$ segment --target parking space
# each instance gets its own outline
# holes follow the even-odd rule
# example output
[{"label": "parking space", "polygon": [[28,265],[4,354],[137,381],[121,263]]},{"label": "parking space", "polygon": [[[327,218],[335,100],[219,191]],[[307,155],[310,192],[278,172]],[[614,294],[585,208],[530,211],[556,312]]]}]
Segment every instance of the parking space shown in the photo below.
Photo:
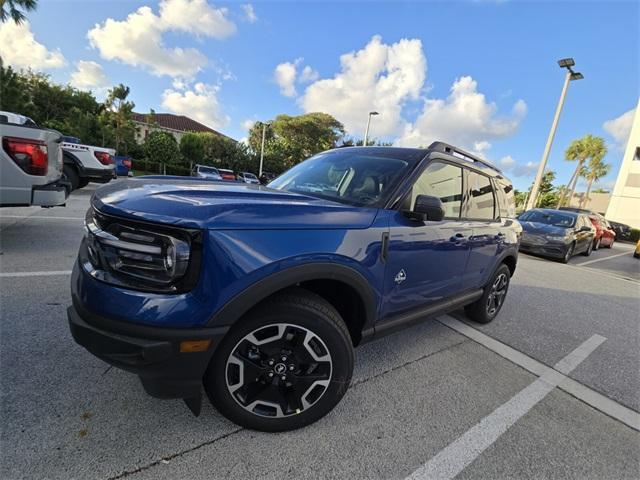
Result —
[{"label": "parking space", "polygon": [[207,478],[428,478],[445,478],[637,478],[640,467],[638,412],[640,408],[639,262],[631,257],[631,246],[622,244],[571,260],[569,266],[522,254],[503,310],[495,322],[482,326],[468,322],[459,311],[358,348],[353,385],[336,409],[316,424],[291,433],[267,434],[244,430],[226,420],[207,404],[197,419],[180,400],[164,401],[146,396],[137,378],[105,364],[74,343],[67,327],[65,310],[69,302],[69,274],[82,233],[82,221],[92,187],[73,194],[65,209],[3,209],[0,213],[0,361],[2,478],[116,479]]}]

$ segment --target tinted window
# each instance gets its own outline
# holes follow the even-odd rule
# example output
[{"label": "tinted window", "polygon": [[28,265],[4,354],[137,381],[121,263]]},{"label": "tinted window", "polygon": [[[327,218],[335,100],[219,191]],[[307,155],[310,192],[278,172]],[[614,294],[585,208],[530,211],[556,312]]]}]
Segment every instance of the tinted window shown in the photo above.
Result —
[{"label": "tinted window", "polygon": [[515,209],[515,198],[513,185],[507,180],[503,178],[497,178],[498,187],[498,191],[500,198],[500,216],[507,218],[515,218],[516,214]]},{"label": "tinted window", "polygon": [[482,219],[491,220],[495,218],[495,202],[493,188],[489,178],[486,176],[470,171],[469,170],[468,175],[469,187],[468,185],[469,199],[467,217],[474,219]]},{"label": "tinted window", "polygon": [[412,164],[425,154],[419,150],[403,150],[384,147],[367,149],[345,148],[321,153],[293,167],[269,184],[270,188],[291,191],[353,205],[370,206],[382,204]]},{"label": "tinted window", "polygon": [[523,221],[539,223],[569,228],[577,224],[578,227],[582,225],[582,217],[576,217],[570,214],[558,211],[531,210],[524,213],[518,218]]},{"label": "tinted window", "polygon": [[462,168],[448,164],[436,162],[429,165],[416,181],[412,189],[410,197],[410,209],[413,210],[418,195],[428,195],[437,197],[442,201],[445,212],[445,217],[450,218],[460,218],[462,194]]}]

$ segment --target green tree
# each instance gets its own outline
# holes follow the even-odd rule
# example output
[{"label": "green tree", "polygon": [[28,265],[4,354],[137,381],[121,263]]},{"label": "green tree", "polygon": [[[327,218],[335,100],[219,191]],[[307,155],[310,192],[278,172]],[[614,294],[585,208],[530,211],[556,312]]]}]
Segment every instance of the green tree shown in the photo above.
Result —
[{"label": "green tree", "polygon": [[20,24],[26,19],[25,12],[36,10],[37,0],[0,0],[0,22],[5,22],[11,18],[16,24]]},{"label": "green tree", "polygon": [[105,110],[103,119],[109,126],[113,135],[114,146],[117,152],[128,154],[128,147],[135,142],[135,126],[131,119],[133,109],[135,108],[135,104],[127,99],[130,93],[130,88],[122,84],[120,84],[109,90],[105,103]]},{"label": "green tree", "polygon": [[611,168],[610,164],[603,163],[602,158],[597,157],[593,157],[590,161],[588,166],[585,169],[584,177],[587,179],[587,189],[585,194],[582,198],[580,204],[581,209],[589,199],[589,196],[593,183],[597,181],[608,174]]},{"label": "green tree", "polygon": [[547,171],[543,175],[539,189],[538,198],[535,206],[542,208],[549,208],[556,204],[558,200],[558,192],[554,186],[553,183],[556,177],[555,171]]},{"label": "green tree", "polygon": [[[607,150],[604,139],[590,134],[588,134],[583,137],[572,142],[565,152],[565,157],[567,161],[577,161],[578,163],[568,184],[567,190],[569,193],[568,198],[569,204],[572,200],[579,177],[583,174],[583,169],[587,160],[602,160],[606,154]],[[565,200],[564,190],[559,197],[557,207],[562,206]]]},{"label": "green tree", "polygon": [[[279,115],[270,122],[270,126],[266,129],[265,142],[265,166],[264,170],[281,172],[309,157],[319,152],[335,147],[340,139],[344,137],[344,126],[332,116],[325,113],[316,112],[297,116]],[[259,156],[261,147],[263,124],[258,122],[251,129],[249,133],[249,148]]]},{"label": "green tree", "polygon": [[203,163],[204,157],[204,140],[202,135],[194,132],[188,132],[181,137],[179,148],[180,148],[180,152],[185,162],[191,164],[199,164]]},{"label": "green tree", "polygon": [[178,144],[173,135],[164,131],[152,131],[147,137],[143,145],[145,156],[148,161],[163,164],[177,164],[180,160],[180,153]]}]

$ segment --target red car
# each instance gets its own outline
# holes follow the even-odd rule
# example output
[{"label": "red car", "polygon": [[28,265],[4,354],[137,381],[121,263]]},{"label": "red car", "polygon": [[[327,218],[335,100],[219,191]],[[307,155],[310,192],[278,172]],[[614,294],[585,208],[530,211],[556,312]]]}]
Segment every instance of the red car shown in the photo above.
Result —
[{"label": "red car", "polygon": [[593,225],[596,229],[596,234],[594,238],[594,243],[593,250],[597,250],[601,246],[612,248],[616,235],[616,234],[605,218],[599,215],[591,214],[589,217]]},{"label": "red car", "polygon": [[221,176],[223,180],[230,181],[236,181],[236,177],[235,173],[231,170],[227,169],[218,169],[218,171]]}]

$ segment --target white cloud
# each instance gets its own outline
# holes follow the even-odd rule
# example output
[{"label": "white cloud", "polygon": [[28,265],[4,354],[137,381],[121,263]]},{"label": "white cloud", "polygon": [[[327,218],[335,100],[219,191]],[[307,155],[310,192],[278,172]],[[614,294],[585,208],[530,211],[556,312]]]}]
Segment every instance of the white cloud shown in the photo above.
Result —
[{"label": "white cloud", "polygon": [[247,119],[243,121],[241,125],[243,130],[248,131],[252,128],[256,121],[257,120],[251,119]]},{"label": "white cloud", "polygon": [[614,138],[617,144],[621,148],[625,148],[628,139],[631,132],[633,122],[636,109],[634,108],[614,119],[604,122],[603,129]]},{"label": "white cloud", "polygon": [[255,23],[258,19],[258,18],[255,12],[252,4],[242,4],[241,7],[244,13],[246,20],[250,23]]},{"label": "white cloud", "polygon": [[7,22],[0,24],[0,56],[6,64],[18,68],[31,68],[37,70],[59,68],[65,66],[66,62],[65,58],[59,49],[49,50],[35,39],[34,35],[31,31],[29,22],[25,21],[20,24],[8,20]]},{"label": "white cloud", "polygon": [[537,170],[538,166],[539,165],[532,161],[530,161],[524,164],[517,162],[512,156],[508,155],[501,158],[498,162],[498,167],[512,176],[519,177],[533,177]]},{"label": "white cloud", "polygon": [[509,155],[504,157],[499,160],[499,164],[502,169],[507,170],[511,169],[515,164],[517,162],[513,158],[513,157]]},{"label": "white cloud", "polygon": [[485,95],[477,91],[477,83],[471,76],[465,76],[456,80],[451,88],[449,96],[445,99],[426,99],[423,110],[413,124],[408,124],[398,144],[406,146],[428,145],[435,140],[439,140],[455,144],[461,147],[471,148],[479,142],[502,138],[512,135],[517,129],[527,110],[524,100],[519,100],[514,104],[511,114],[507,116],[498,115],[496,103],[486,101]]},{"label": "white cloud", "polygon": [[321,111],[331,114],[343,123],[350,134],[364,134],[368,112],[374,110],[380,113],[373,122],[372,130],[376,136],[383,136],[397,134],[400,128],[402,107],[407,100],[418,99],[425,80],[427,65],[421,41],[417,39],[403,39],[391,45],[383,44],[380,36],[374,36],[363,49],[340,56],[341,71],[332,78],[318,80],[309,85],[300,99],[300,104],[305,112]]},{"label": "white cloud", "polygon": [[236,25],[226,17],[228,10],[225,8],[215,8],[209,5],[206,0],[165,0],[160,3],[160,20],[162,29],[167,29],[176,30],[203,36],[216,38],[220,39],[228,37],[236,32]]},{"label": "white cloud", "polygon": [[226,18],[227,10],[223,8],[213,8],[204,0],[163,0],[160,4],[159,15],[155,14],[150,7],[144,6],[129,14],[125,20],[116,20],[109,18],[101,24],[97,24],[87,34],[91,46],[98,49],[102,58],[109,60],[116,60],[129,65],[144,67],[150,70],[153,74],[187,78],[192,77],[208,63],[208,59],[198,50],[194,48],[166,47],[163,41],[163,33],[173,30],[194,35],[216,38],[224,38],[234,33],[236,29],[235,24]]},{"label": "white cloud", "polygon": [[319,73],[307,65],[303,69],[300,75],[299,81],[302,83],[314,82],[315,81],[319,78]]},{"label": "white cloud", "polygon": [[282,95],[289,97],[294,97],[298,94],[295,88],[295,83],[297,75],[297,65],[302,59],[298,59],[294,62],[285,62],[276,66],[274,73],[274,80],[279,85]]},{"label": "white cloud", "polygon": [[199,82],[194,85],[192,89],[181,91],[170,89],[165,90],[162,96],[162,106],[175,113],[184,115],[194,119],[212,128],[219,128],[227,125],[229,121],[229,117],[223,113],[217,95],[220,87]]},{"label": "white cloud", "polygon": [[111,83],[104,72],[102,66],[96,62],[92,61],[86,61],[82,60],[77,62],[76,63],[76,70],[71,74],[70,83],[75,87],[81,89],[100,89],[108,87]]}]

